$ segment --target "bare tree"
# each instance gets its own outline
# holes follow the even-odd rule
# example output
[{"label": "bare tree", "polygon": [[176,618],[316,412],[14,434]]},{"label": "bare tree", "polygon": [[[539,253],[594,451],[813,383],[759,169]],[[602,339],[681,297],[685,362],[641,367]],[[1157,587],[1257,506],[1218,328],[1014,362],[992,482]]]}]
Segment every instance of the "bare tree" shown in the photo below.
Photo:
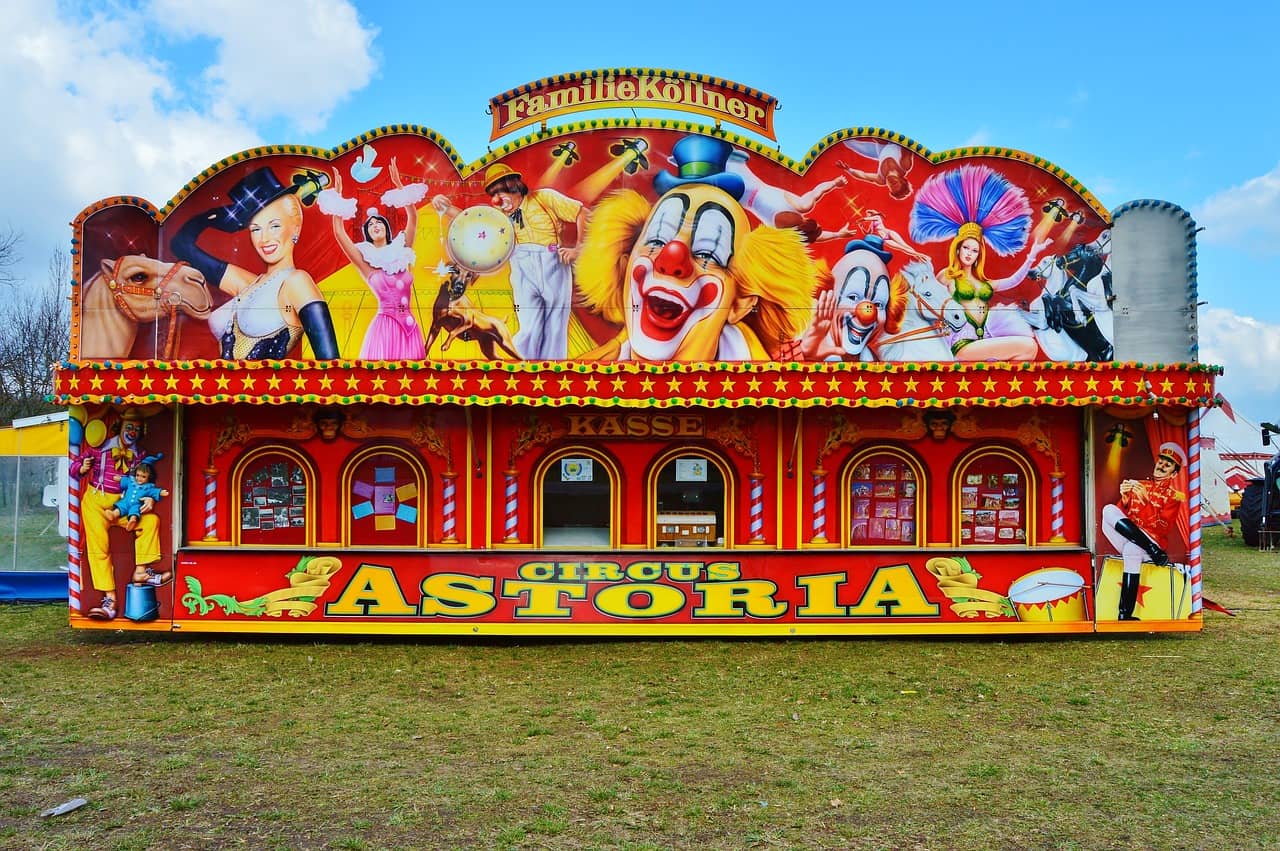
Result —
[{"label": "bare tree", "polygon": [[52,365],[69,357],[70,313],[69,301],[70,259],[66,253],[57,250],[50,258],[47,282],[43,286],[27,287],[18,286],[11,297],[0,308],[0,422],[48,412],[57,409],[46,398],[52,391]]},{"label": "bare tree", "polygon": [[18,281],[13,270],[19,259],[17,252],[17,247],[21,240],[21,235],[10,228],[0,232],[0,285],[11,286]]}]

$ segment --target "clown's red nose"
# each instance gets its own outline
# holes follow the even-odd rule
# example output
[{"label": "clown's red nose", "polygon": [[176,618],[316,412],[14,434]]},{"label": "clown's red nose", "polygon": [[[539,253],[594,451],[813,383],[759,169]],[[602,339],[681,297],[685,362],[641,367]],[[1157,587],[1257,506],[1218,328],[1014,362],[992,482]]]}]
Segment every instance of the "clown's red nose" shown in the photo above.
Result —
[{"label": "clown's red nose", "polygon": [[878,308],[874,303],[867,301],[862,301],[855,307],[855,315],[858,322],[864,326],[869,326],[875,323],[878,317]]},{"label": "clown's red nose", "polygon": [[654,265],[655,270],[658,274],[679,279],[689,278],[693,273],[693,267],[692,260],[688,246],[680,240],[674,240],[667,243],[656,257]]}]

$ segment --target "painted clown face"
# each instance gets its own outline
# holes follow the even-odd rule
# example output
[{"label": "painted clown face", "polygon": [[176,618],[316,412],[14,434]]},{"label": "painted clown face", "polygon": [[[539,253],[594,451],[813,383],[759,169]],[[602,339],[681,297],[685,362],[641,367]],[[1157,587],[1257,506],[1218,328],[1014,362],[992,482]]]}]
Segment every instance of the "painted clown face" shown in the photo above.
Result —
[{"label": "painted clown face", "polygon": [[671,190],[661,198],[651,212],[629,257],[627,328],[633,356],[640,360],[715,360],[724,327],[742,319],[756,302],[755,296],[740,298],[729,268],[749,231],[748,218],[739,203],[726,193],[709,185],[695,184]]},{"label": "painted clown face", "polygon": [[124,420],[121,424],[119,435],[121,444],[127,447],[131,447],[135,446],[141,436],[142,428],[141,424],[134,420]]},{"label": "painted clown face", "polygon": [[860,248],[841,257],[832,270],[835,283],[836,303],[836,316],[832,331],[835,341],[847,355],[862,356],[873,339],[885,325],[891,292],[890,278],[885,262],[874,252]]}]

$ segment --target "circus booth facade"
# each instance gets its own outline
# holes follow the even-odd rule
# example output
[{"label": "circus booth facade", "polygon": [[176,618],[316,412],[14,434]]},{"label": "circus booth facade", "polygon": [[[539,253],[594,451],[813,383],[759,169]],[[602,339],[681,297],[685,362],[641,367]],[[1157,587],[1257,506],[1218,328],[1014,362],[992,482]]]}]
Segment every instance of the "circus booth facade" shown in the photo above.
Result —
[{"label": "circus booth facade", "polygon": [[[1217,367],[1197,362],[1194,222],[1175,205],[1143,200],[1109,211],[1063,169],[1024,152],[986,146],[935,153],[897,133],[860,127],[831,134],[796,161],[754,138],[773,139],[774,99],[743,85],[687,72],[617,68],[548,78],[491,100],[494,140],[526,127],[533,131],[467,164],[437,132],[409,124],[380,128],[329,151],[283,145],[241,152],[205,169],[161,208],[132,196],[101,200],[76,217],[71,359],[56,368],[55,395],[69,407],[68,514],[71,625],[78,627],[218,632],[627,635],[983,634],[1200,630],[1199,415],[1213,404]],[[553,128],[545,122],[574,111],[630,106],[695,112],[715,121],[591,118]]]}]

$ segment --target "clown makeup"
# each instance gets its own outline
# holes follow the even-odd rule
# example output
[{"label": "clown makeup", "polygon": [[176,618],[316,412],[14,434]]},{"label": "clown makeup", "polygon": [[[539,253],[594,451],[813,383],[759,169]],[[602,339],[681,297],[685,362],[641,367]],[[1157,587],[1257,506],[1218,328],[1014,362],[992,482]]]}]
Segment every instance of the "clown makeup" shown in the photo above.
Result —
[{"label": "clown makeup", "polygon": [[504,191],[495,191],[490,193],[490,201],[491,205],[496,207],[506,214],[511,215],[515,210],[519,208],[522,198],[518,192]]},{"label": "clown makeup", "polygon": [[660,201],[652,213],[645,229],[643,239],[645,247],[653,247],[659,250],[675,237],[683,222],[687,210],[688,198],[683,195],[670,195]]},{"label": "clown makeup", "polygon": [[120,431],[120,440],[127,446],[131,446],[139,439],[141,432],[141,425],[135,421],[126,420],[122,423]]},{"label": "clown makeup", "polygon": [[693,185],[666,194],[653,209],[630,259],[628,333],[634,357],[647,360],[698,360],[715,358],[721,334],[737,295],[737,287],[728,271],[735,252],[736,241],[748,231],[745,215],[726,193],[711,186]]},{"label": "clown makeup", "polygon": [[718,205],[706,205],[698,211],[693,230],[693,241],[691,249],[694,258],[702,263],[704,269],[713,264],[724,270],[728,267],[733,255],[734,225],[726,210]]},{"label": "clown makeup", "polygon": [[844,352],[850,355],[861,355],[886,320],[890,291],[890,282],[885,264],[871,251],[857,250],[843,257],[834,270],[840,283],[837,291],[836,318],[832,331]]}]

